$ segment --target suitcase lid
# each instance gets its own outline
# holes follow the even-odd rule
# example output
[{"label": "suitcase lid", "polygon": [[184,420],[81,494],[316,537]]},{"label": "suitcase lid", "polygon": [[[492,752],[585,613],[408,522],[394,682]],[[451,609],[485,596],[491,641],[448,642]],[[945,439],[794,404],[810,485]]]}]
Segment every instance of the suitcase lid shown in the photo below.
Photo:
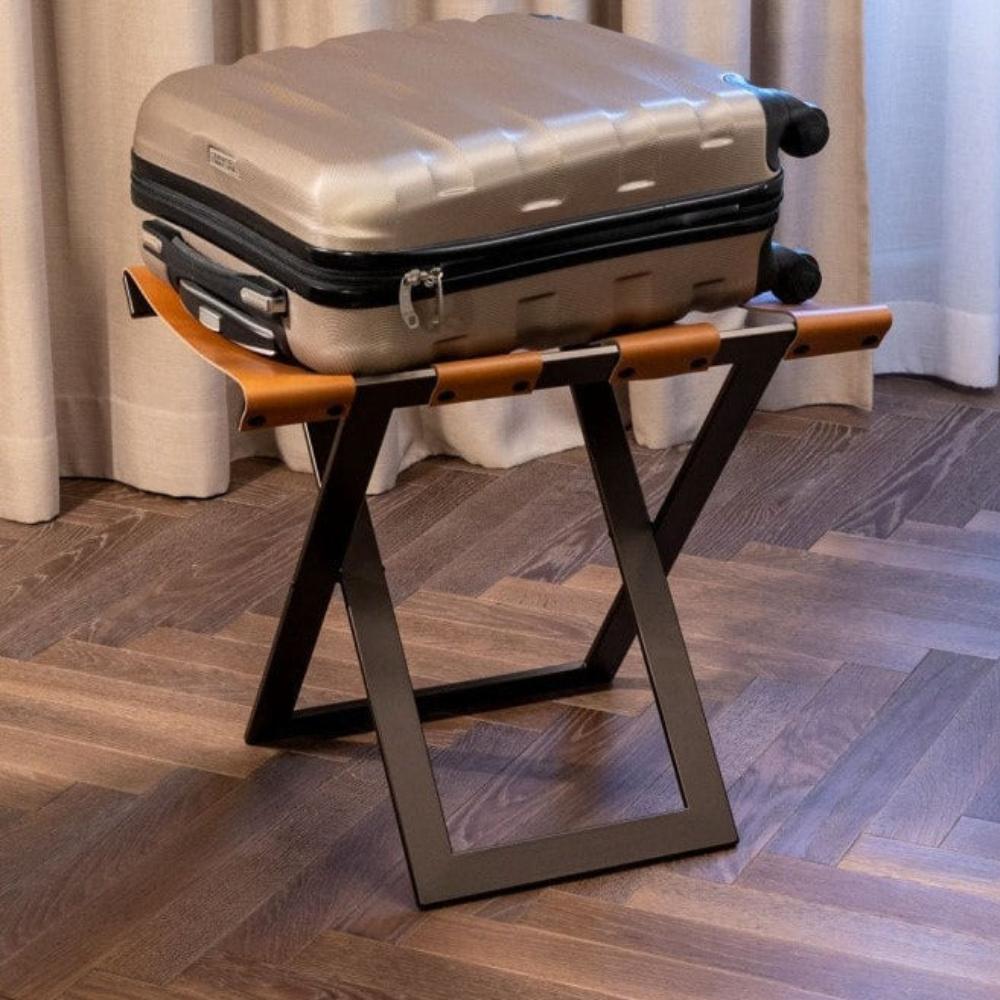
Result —
[{"label": "suitcase lid", "polygon": [[398,251],[537,229],[766,182],[776,176],[762,100],[739,79],[706,64],[615,32],[573,21],[517,14],[425,23],[404,31],[378,31],[333,39],[311,48],[286,48],[247,57],[230,66],[209,65],[173,74],[155,87],[141,107],[132,150],[140,160],[184,180],[214,210],[246,209],[311,247],[342,251]]}]

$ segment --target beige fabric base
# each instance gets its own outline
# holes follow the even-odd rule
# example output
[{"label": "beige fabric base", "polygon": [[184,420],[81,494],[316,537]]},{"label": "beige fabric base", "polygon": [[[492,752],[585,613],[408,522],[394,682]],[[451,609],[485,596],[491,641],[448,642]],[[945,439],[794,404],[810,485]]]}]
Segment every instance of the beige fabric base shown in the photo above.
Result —
[{"label": "beige fabric base", "polygon": [[[535,10],[597,20],[749,74],[758,85],[779,85],[825,106],[834,135],[823,155],[801,164],[786,160],[787,192],[779,238],[811,247],[823,265],[827,301],[864,301],[867,296],[867,221],[860,0],[621,0],[313,0],[6,0],[0,22],[0,83],[4,97],[4,142],[0,146],[0,373],[4,422],[0,442],[0,516],[35,522],[58,513],[58,474],[104,476],[176,495],[209,496],[225,489],[231,455],[276,448],[275,435],[258,431],[233,444],[229,429],[234,423],[221,377],[192,356],[153,320],[129,322],[120,288],[121,269],[137,259],[137,214],[129,207],[129,146],[139,102],[152,86],[169,72],[212,61],[230,61],[253,49],[314,43],[333,35],[436,17],[476,17],[499,10]],[[480,463],[499,467],[580,441],[564,393],[546,392],[525,400],[505,400],[396,415],[372,486],[386,489],[401,466],[433,451],[455,452]],[[688,438],[709,404],[710,375],[630,387],[632,415],[639,440],[656,447]],[[798,362],[780,373],[764,401],[773,408],[816,402],[866,404],[870,397],[870,357],[857,355]],[[300,431],[288,427],[276,443],[295,466],[304,466]]]}]

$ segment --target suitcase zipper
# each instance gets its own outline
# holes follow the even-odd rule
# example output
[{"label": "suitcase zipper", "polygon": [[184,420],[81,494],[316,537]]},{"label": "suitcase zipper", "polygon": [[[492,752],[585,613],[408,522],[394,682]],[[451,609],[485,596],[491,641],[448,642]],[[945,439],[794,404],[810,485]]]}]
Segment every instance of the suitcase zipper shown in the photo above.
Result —
[{"label": "suitcase zipper", "polygon": [[398,251],[340,251],[309,246],[226,196],[133,156],[132,201],[140,208],[209,241],[311,302],[338,308],[371,308],[395,305],[409,329],[418,330],[423,324],[414,304],[418,299],[437,298],[433,327],[441,324],[444,308],[444,271],[448,272],[448,291],[453,293],[618,256],[772,230],[777,221],[782,192],[782,174],[754,187],[728,190],[682,202],[665,202],[610,216],[596,217],[539,229],[508,233],[469,243],[428,246]]},{"label": "suitcase zipper", "polygon": [[421,319],[413,305],[413,291],[418,286],[436,289],[436,314],[430,324],[433,329],[443,324],[445,307],[443,284],[444,276],[442,267],[436,266],[428,269],[413,268],[406,272],[401,279],[399,289],[399,310],[405,325],[413,331],[421,328]]}]

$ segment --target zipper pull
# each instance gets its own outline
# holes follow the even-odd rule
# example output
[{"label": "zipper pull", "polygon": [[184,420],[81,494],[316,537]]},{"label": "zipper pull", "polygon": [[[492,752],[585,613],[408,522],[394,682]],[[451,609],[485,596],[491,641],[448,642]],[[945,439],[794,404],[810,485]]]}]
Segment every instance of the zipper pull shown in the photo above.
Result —
[{"label": "zipper pull", "polygon": [[399,290],[399,310],[405,325],[413,331],[421,327],[421,318],[414,308],[412,296],[413,289],[419,285],[436,289],[436,315],[431,323],[432,328],[440,326],[444,317],[443,269],[438,266],[426,270],[414,268],[406,272],[401,279]]}]

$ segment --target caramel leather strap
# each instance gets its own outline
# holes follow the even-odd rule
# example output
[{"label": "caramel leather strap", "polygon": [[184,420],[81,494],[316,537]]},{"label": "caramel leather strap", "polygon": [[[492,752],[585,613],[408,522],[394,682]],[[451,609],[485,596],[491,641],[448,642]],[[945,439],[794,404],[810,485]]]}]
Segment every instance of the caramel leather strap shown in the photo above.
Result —
[{"label": "caramel leather strap", "polygon": [[[269,359],[233,344],[220,335],[207,329],[188,313],[174,289],[143,266],[133,266],[125,272],[126,287],[133,315],[149,314],[150,308],[194,351],[238,385],[244,398],[244,408],[240,423],[241,430],[333,419],[347,414],[355,394],[355,380],[352,376],[318,374],[296,366]],[[144,298],[147,308],[135,300],[135,290]]]},{"label": "caramel leather strap", "polygon": [[889,309],[882,305],[846,307],[822,307],[810,302],[799,306],[786,306],[772,300],[751,302],[750,308],[792,316],[795,322],[797,334],[786,355],[788,359],[818,356],[877,348],[892,326],[893,318]]},{"label": "caramel leather strap", "polygon": [[511,354],[490,356],[480,358],[443,362],[434,366],[437,374],[437,382],[429,405],[437,405],[513,395],[525,395],[533,390],[542,371],[543,359],[539,352],[519,352]]},{"label": "caramel leather strap", "polygon": [[611,377],[611,381],[618,382],[660,378],[709,369],[720,346],[720,335],[716,327],[707,323],[677,325],[618,336],[611,339],[619,348],[619,358]]}]

